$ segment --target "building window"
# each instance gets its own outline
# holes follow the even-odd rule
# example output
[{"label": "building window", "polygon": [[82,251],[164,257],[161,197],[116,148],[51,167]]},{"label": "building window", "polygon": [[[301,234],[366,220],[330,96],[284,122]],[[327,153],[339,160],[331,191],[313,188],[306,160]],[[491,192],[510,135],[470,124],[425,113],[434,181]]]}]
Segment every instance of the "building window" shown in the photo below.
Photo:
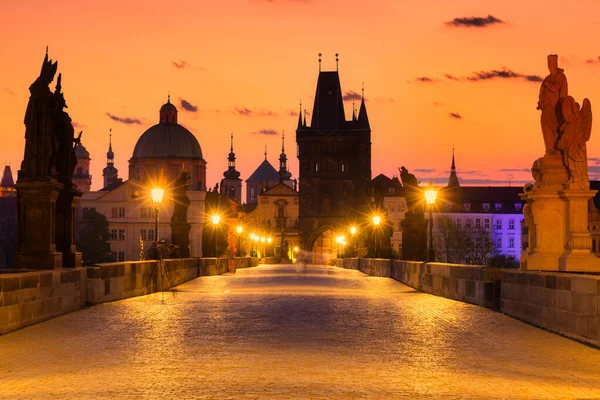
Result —
[{"label": "building window", "polygon": [[119,216],[120,218],[124,218],[125,216],[125,209],[124,207],[120,207],[119,210]]},{"label": "building window", "polygon": [[450,212],[452,208],[452,204],[450,203],[445,203],[445,207],[447,212]]},{"label": "building window", "polygon": [[501,219],[497,219],[495,222],[495,229],[497,230],[501,230],[502,228],[502,221]]},{"label": "building window", "polygon": [[125,253],[124,251],[120,251],[119,253],[118,251],[118,261],[124,261],[125,259]]},{"label": "building window", "polygon": [[509,246],[507,247],[511,248],[515,248],[515,241],[514,237],[509,237]]},{"label": "building window", "polygon": [[596,239],[592,239],[592,252],[596,252]]},{"label": "building window", "polygon": [[143,229],[140,232],[140,236],[143,241],[147,240],[147,230]]},{"label": "building window", "polygon": [[111,252],[111,260],[112,262],[116,262],[117,260],[117,253],[115,252]]},{"label": "building window", "polygon": [[117,218],[118,213],[118,209],[115,207],[114,206],[111,210],[111,214],[112,218]]},{"label": "building window", "polygon": [[471,228],[472,224],[472,220],[471,218],[467,218],[466,221],[466,228],[469,229]]},{"label": "building window", "polygon": [[341,165],[341,172],[345,172],[345,165],[343,162]]},{"label": "building window", "polygon": [[495,203],[495,208],[496,210],[500,210],[502,206],[501,203]]},{"label": "building window", "polygon": [[515,207],[516,211],[521,212],[522,208],[522,204],[520,203],[515,203]]},{"label": "building window", "polygon": [[497,237],[496,240],[496,247],[497,249],[501,249],[502,247],[502,239],[501,237]]},{"label": "building window", "polygon": [[141,210],[141,218],[149,218],[148,212],[148,208],[144,207],[142,207]]},{"label": "building window", "polygon": [[481,226],[481,220],[480,218],[476,218],[475,222],[475,226],[476,228],[480,228]]},{"label": "building window", "polygon": [[395,207],[393,202],[390,202],[389,201],[388,206],[389,211],[393,211],[391,212],[395,211]]},{"label": "building window", "polygon": [[319,162],[316,162],[315,165],[315,172],[318,172],[319,170]]},{"label": "building window", "polygon": [[485,218],[484,221],[484,228],[486,229],[490,229],[490,220],[489,218]]},{"label": "building window", "polygon": [[117,240],[117,231],[116,229],[112,229],[111,232],[111,240]]},{"label": "building window", "polygon": [[510,219],[509,222],[509,228],[507,229],[511,230],[514,230],[515,228],[515,221],[514,219]]},{"label": "building window", "polygon": [[483,206],[484,211],[487,211],[485,212],[489,211],[490,207],[490,204],[488,203],[484,203]]},{"label": "building window", "polygon": [[152,229],[150,230],[148,230],[148,240],[150,241],[154,241],[155,239],[154,230]]},{"label": "building window", "polygon": [[255,188],[250,188],[250,202],[252,202],[252,203],[256,201],[256,192]]},{"label": "building window", "polygon": [[119,229],[118,232],[118,240],[125,240],[125,230],[123,229]]},{"label": "building window", "polygon": [[462,220],[459,218],[457,218],[456,221],[456,227],[460,229],[461,227],[462,229]]},{"label": "building window", "polygon": [[471,207],[471,204],[469,203],[464,203],[464,209],[467,211],[469,211]]}]

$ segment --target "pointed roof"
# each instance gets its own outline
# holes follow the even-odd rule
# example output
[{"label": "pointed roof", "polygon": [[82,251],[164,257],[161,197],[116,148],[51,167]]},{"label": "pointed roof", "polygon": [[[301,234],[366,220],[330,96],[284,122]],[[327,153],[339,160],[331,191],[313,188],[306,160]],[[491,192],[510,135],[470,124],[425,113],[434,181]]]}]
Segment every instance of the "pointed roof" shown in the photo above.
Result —
[{"label": "pointed roof", "polygon": [[236,157],[234,152],[233,145],[233,132],[231,132],[231,139],[230,152],[228,156],[228,170],[226,170],[223,174],[224,178],[227,180],[239,180],[240,174],[241,173],[236,170],[235,163]]},{"label": "pointed roof", "polygon": [[6,165],[0,183],[0,187],[5,188],[13,188],[15,184],[14,183],[14,182],[10,165]]},{"label": "pointed roof", "polygon": [[109,148],[107,154],[107,159],[110,160],[114,159],[114,153],[112,149],[112,129],[110,129],[109,138]]},{"label": "pointed roof", "polygon": [[74,150],[75,150],[76,158],[79,159],[88,159],[90,158],[90,154],[87,150],[81,143],[82,142],[78,142]]},{"label": "pointed roof", "polygon": [[455,160],[454,152],[454,148],[453,147],[452,158],[451,171],[447,186],[450,188],[460,187],[460,184],[456,173]]},{"label": "pointed roof", "polygon": [[303,127],[302,122],[302,102],[300,102],[300,108],[298,116],[299,116],[298,123],[297,129],[298,127],[298,129]]},{"label": "pointed roof", "polygon": [[364,94],[364,86],[362,90],[362,95],[361,104],[358,117],[358,123],[359,127],[364,128],[370,129],[370,125],[366,109]]},{"label": "pointed roof", "polygon": [[246,181],[247,182],[272,181],[279,181],[279,175],[276,169],[265,159],[259,166]]},{"label": "pointed roof", "polygon": [[343,100],[339,75],[337,71],[321,71],[319,74],[311,123],[311,128],[322,129],[338,129],[344,126],[345,118]]}]

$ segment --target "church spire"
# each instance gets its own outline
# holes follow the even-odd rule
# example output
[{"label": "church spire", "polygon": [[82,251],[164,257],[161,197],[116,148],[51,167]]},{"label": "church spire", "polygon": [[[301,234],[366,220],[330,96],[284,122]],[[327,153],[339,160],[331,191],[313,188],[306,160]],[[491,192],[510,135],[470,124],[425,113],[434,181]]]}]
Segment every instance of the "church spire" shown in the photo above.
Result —
[{"label": "church spire", "polygon": [[364,83],[363,83],[361,99],[361,103],[359,112],[358,119],[357,118],[358,123],[361,128],[370,129],[370,125],[367,114],[365,102],[364,91]]},{"label": "church spire", "polygon": [[104,188],[111,188],[115,186],[118,182],[118,170],[114,166],[114,153],[112,149],[112,127],[109,131],[109,148],[107,154],[107,166],[103,170]]},{"label": "church spire", "polygon": [[235,180],[239,179],[240,173],[236,169],[235,161],[236,157],[234,152],[233,141],[234,136],[232,131],[230,137],[230,152],[228,156],[228,170],[223,173],[223,176],[228,180]]},{"label": "church spire", "polygon": [[113,165],[114,163],[114,153],[112,149],[112,128],[110,128],[109,131],[109,148],[107,154],[107,165]]},{"label": "church spire", "polygon": [[285,153],[285,145],[284,147],[285,139],[285,134],[283,129],[282,132],[282,151],[279,158],[280,164],[278,174],[279,172],[280,182],[282,182],[285,180],[290,180],[291,176],[291,175],[292,174],[287,171],[287,157]]},{"label": "church spire", "polygon": [[297,129],[302,128],[302,101],[300,101],[300,105],[299,116]]},{"label": "church spire", "polygon": [[452,154],[452,158],[451,171],[450,176],[448,182],[448,186],[449,188],[460,187],[460,184],[456,173],[455,160],[454,152],[454,148],[453,147]]}]

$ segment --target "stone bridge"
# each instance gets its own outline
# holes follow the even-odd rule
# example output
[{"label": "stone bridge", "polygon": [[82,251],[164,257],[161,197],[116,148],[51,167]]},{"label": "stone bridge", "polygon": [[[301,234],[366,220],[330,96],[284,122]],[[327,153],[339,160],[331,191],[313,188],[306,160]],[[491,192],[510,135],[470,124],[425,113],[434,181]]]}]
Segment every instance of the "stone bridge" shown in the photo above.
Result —
[{"label": "stone bridge", "polygon": [[423,293],[390,278],[369,276],[360,271],[327,266],[263,265],[221,275],[200,277],[175,287],[175,295],[158,293],[99,304],[0,336],[0,399],[185,399],[280,399],[303,398],[319,399],[422,398],[509,398],[513,399],[548,398],[600,398],[600,350],[533,326],[487,308]]}]

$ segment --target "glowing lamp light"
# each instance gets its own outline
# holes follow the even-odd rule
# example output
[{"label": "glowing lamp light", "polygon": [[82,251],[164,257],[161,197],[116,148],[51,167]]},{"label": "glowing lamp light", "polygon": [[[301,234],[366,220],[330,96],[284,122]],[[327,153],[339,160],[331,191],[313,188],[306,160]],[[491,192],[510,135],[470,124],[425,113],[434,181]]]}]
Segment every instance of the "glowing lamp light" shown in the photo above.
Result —
[{"label": "glowing lamp light", "polygon": [[343,242],[342,241],[341,236],[337,236],[336,238],[336,242],[339,243]]},{"label": "glowing lamp light", "polygon": [[267,242],[270,243],[272,242],[272,238],[270,236],[268,239],[267,237]]},{"label": "glowing lamp light", "polygon": [[357,232],[357,228],[354,226],[353,225],[350,229],[350,233],[353,235],[355,235]]},{"label": "glowing lamp light", "polygon": [[254,240],[254,239],[256,235],[253,233],[250,234],[250,239],[253,240]]},{"label": "glowing lamp light", "polygon": [[212,214],[211,219],[213,225],[218,225],[220,221],[220,216],[218,215],[213,215]]},{"label": "glowing lamp light", "polygon": [[433,186],[431,182],[430,183],[428,187],[426,191],[425,189],[425,197],[427,205],[434,205],[436,201],[437,195],[437,191]]},{"label": "glowing lamp light", "polygon": [[154,188],[152,189],[151,190],[151,196],[154,203],[159,204],[161,203],[164,193],[164,190],[159,188]]},{"label": "glowing lamp light", "polygon": [[294,247],[294,249],[293,249],[295,253],[299,252],[299,248],[298,247]]},{"label": "glowing lamp light", "polygon": [[347,242],[345,241],[343,241],[342,244],[344,246],[346,246]]},{"label": "glowing lamp light", "polygon": [[241,226],[237,226],[236,230],[238,234],[241,234],[243,231],[243,227]]},{"label": "glowing lamp light", "polygon": [[381,221],[381,217],[377,215],[376,215],[372,217],[373,224],[377,226],[379,225]]},{"label": "glowing lamp light", "polygon": [[266,241],[265,237],[261,237],[260,240],[260,241],[264,243]]}]

